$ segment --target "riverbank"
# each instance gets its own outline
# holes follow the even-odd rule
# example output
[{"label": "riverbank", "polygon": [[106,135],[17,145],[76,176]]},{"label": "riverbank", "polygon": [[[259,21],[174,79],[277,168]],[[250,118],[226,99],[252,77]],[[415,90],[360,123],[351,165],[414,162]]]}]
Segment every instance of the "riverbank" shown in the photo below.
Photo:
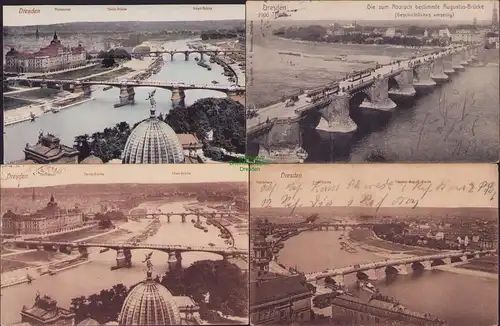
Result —
[{"label": "riverbank", "polygon": [[[63,91],[57,94],[57,98],[43,99],[38,100],[44,104],[34,105],[29,105],[4,111],[4,126],[7,126],[33,120],[38,118],[44,114],[58,111],[64,109],[70,108],[88,102],[95,98],[84,98],[83,93],[72,93]],[[157,68],[158,71],[163,65],[163,61],[162,57],[146,57],[142,60],[134,59],[125,62],[120,66],[110,70],[78,78],[78,80],[84,80],[89,79],[105,81],[110,80],[132,79],[137,80],[141,80],[149,78]],[[57,111],[54,111],[53,105],[55,101],[75,101],[67,105],[61,106],[56,108]],[[22,92],[19,88],[17,91]]]}]

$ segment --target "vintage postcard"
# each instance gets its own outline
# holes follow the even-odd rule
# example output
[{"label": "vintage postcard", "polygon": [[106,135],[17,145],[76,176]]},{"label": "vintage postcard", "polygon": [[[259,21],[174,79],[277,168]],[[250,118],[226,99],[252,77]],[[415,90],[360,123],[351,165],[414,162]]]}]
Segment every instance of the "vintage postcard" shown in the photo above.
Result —
[{"label": "vintage postcard", "polygon": [[237,168],[220,164],[202,165],[151,165],[147,169],[139,165],[9,165],[1,167],[1,325],[163,325],[248,324],[249,223],[248,218],[248,175]]},{"label": "vintage postcard", "polygon": [[65,6],[4,6],[3,12],[4,86],[3,90],[4,140],[4,163],[106,163],[111,162],[134,163],[207,163],[215,161],[227,161],[239,154],[245,154],[246,145],[244,100],[245,96],[245,5],[202,5],[152,5],[114,6],[105,5]]},{"label": "vintage postcard", "polygon": [[250,174],[250,226],[251,230],[250,317],[252,324],[377,325],[490,326],[498,324],[498,175],[497,166],[486,164],[411,164],[401,165],[359,164],[326,165],[283,164],[265,166]]},{"label": "vintage postcard", "polygon": [[499,64],[498,1],[334,1],[249,1],[247,5],[247,72],[248,86],[247,109],[247,154],[266,157],[269,162],[285,163],[352,162],[467,162],[490,163],[499,160]]}]

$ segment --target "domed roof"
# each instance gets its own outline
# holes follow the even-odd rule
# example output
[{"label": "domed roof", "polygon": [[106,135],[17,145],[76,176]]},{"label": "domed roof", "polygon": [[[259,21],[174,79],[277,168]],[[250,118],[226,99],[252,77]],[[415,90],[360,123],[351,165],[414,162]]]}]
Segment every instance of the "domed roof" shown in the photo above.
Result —
[{"label": "domed roof", "polygon": [[81,322],[76,325],[80,326],[90,326],[101,325],[98,322],[90,318],[87,318],[81,321]]},{"label": "domed roof", "polygon": [[162,285],[152,280],[150,271],[146,280],[138,285],[130,291],[125,300],[118,318],[119,325],[181,325],[181,317],[179,309],[175,303],[172,294]]},{"label": "domed roof", "polygon": [[143,121],[134,128],[127,140],[122,155],[122,163],[141,164],[184,163],[184,158],[183,149],[177,136],[173,129],[166,123],[160,120],[154,116],[154,110],[149,118]]},{"label": "domed roof", "polygon": [[103,161],[98,157],[92,154],[91,155],[87,157],[79,163],[82,164],[103,164]]}]

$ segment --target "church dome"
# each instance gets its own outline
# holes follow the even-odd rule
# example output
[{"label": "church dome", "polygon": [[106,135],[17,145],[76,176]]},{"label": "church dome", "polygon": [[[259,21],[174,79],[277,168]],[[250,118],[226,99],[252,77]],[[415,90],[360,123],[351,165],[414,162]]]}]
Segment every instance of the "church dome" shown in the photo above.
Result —
[{"label": "church dome", "polygon": [[173,129],[166,123],[160,120],[154,116],[154,110],[149,118],[143,121],[134,128],[127,140],[122,155],[122,163],[140,164],[184,163],[184,158],[183,149],[177,136]]},{"label": "church dome", "polygon": [[162,285],[152,280],[150,271],[146,280],[138,285],[130,291],[125,300],[118,318],[119,325],[181,325],[181,317],[179,309],[175,303],[172,294]]},{"label": "church dome", "polygon": [[103,161],[98,157],[92,154],[91,155],[87,157],[79,163],[82,164],[103,164]]}]

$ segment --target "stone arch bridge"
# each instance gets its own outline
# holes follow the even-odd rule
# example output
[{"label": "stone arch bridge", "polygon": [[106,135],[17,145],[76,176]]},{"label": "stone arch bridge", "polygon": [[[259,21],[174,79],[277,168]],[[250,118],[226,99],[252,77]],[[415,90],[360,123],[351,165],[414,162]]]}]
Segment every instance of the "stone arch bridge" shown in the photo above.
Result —
[{"label": "stone arch bridge", "polygon": [[447,264],[460,261],[466,261],[470,259],[496,254],[496,250],[481,250],[479,251],[464,251],[466,252],[453,251],[431,255],[421,256],[415,256],[407,258],[397,259],[389,259],[377,262],[373,262],[362,264],[358,264],[336,269],[329,269],[322,272],[315,272],[304,275],[309,282],[321,280],[327,277],[331,277],[335,280],[337,284],[345,285],[344,276],[346,275],[356,273],[365,277],[370,280],[377,280],[380,272],[389,273],[407,274],[411,270],[417,270],[422,269],[429,270],[436,266]]},{"label": "stone arch bridge", "polygon": [[470,46],[461,46],[453,48],[446,48],[441,51],[385,65],[378,65],[373,69],[351,74],[351,76],[296,96],[295,100],[286,100],[258,110],[258,115],[247,120],[247,138],[250,143],[259,146],[259,157],[265,157],[268,162],[283,163],[296,163],[304,160],[299,123],[307,117],[311,111],[317,112],[318,119],[311,123],[323,131],[344,134],[353,134],[358,128],[357,124],[351,119],[351,113],[359,107],[382,112],[392,112],[397,106],[396,102],[401,104],[411,103],[417,93],[424,95],[433,90],[436,85],[447,82],[457,71],[461,71],[471,64],[481,65],[485,64],[476,57],[482,45],[475,44]]},{"label": "stone arch bridge", "polygon": [[199,54],[201,59],[204,59],[204,55],[212,56],[216,56],[222,54],[226,55],[229,54],[234,54],[245,53],[241,50],[222,50],[216,49],[218,50],[164,50],[144,52],[132,53],[131,56],[146,56],[155,57],[159,56],[163,54],[169,54],[172,61],[174,58],[175,54],[184,54],[185,61],[189,60],[191,54]]},{"label": "stone arch bridge", "polygon": [[168,263],[176,263],[182,259],[181,254],[185,252],[203,252],[221,255],[225,259],[229,257],[235,257],[248,255],[248,250],[245,249],[209,246],[169,245],[138,243],[107,243],[75,242],[45,241],[25,240],[7,240],[2,244],[8,244],[41,250],[54,250],[69,253],[77,251],[88,256],[88,248],[100,248],[116,250],[117,254],[116,259],[117,263],[117,267],[124,267],[131,264],[132,250],[137,249],[145,249],[162,251],[169,254]]},{"label": "stone arch bridge", "polygon": [[238,96],[245,93],[245,87],[233,85],[194,84],[187,84],[178,82],[158,81],[136,80],[108,81],[73,80],[61,79],[35,78],[17,77],[9,77],[4,80],[8,84],[20,84],[32,87],[45,87],[67,89],[73,92],[82,92],[86,95],[91,95],[91,86],[108,86],[115,87],[120,89],[119,101],[119,106],[135,103],[135,87],[150,87],[166,89],[172,91],[171,100],[175,105],[185,98],[185,90],[202,89],[223,92],[229,97]]}]

